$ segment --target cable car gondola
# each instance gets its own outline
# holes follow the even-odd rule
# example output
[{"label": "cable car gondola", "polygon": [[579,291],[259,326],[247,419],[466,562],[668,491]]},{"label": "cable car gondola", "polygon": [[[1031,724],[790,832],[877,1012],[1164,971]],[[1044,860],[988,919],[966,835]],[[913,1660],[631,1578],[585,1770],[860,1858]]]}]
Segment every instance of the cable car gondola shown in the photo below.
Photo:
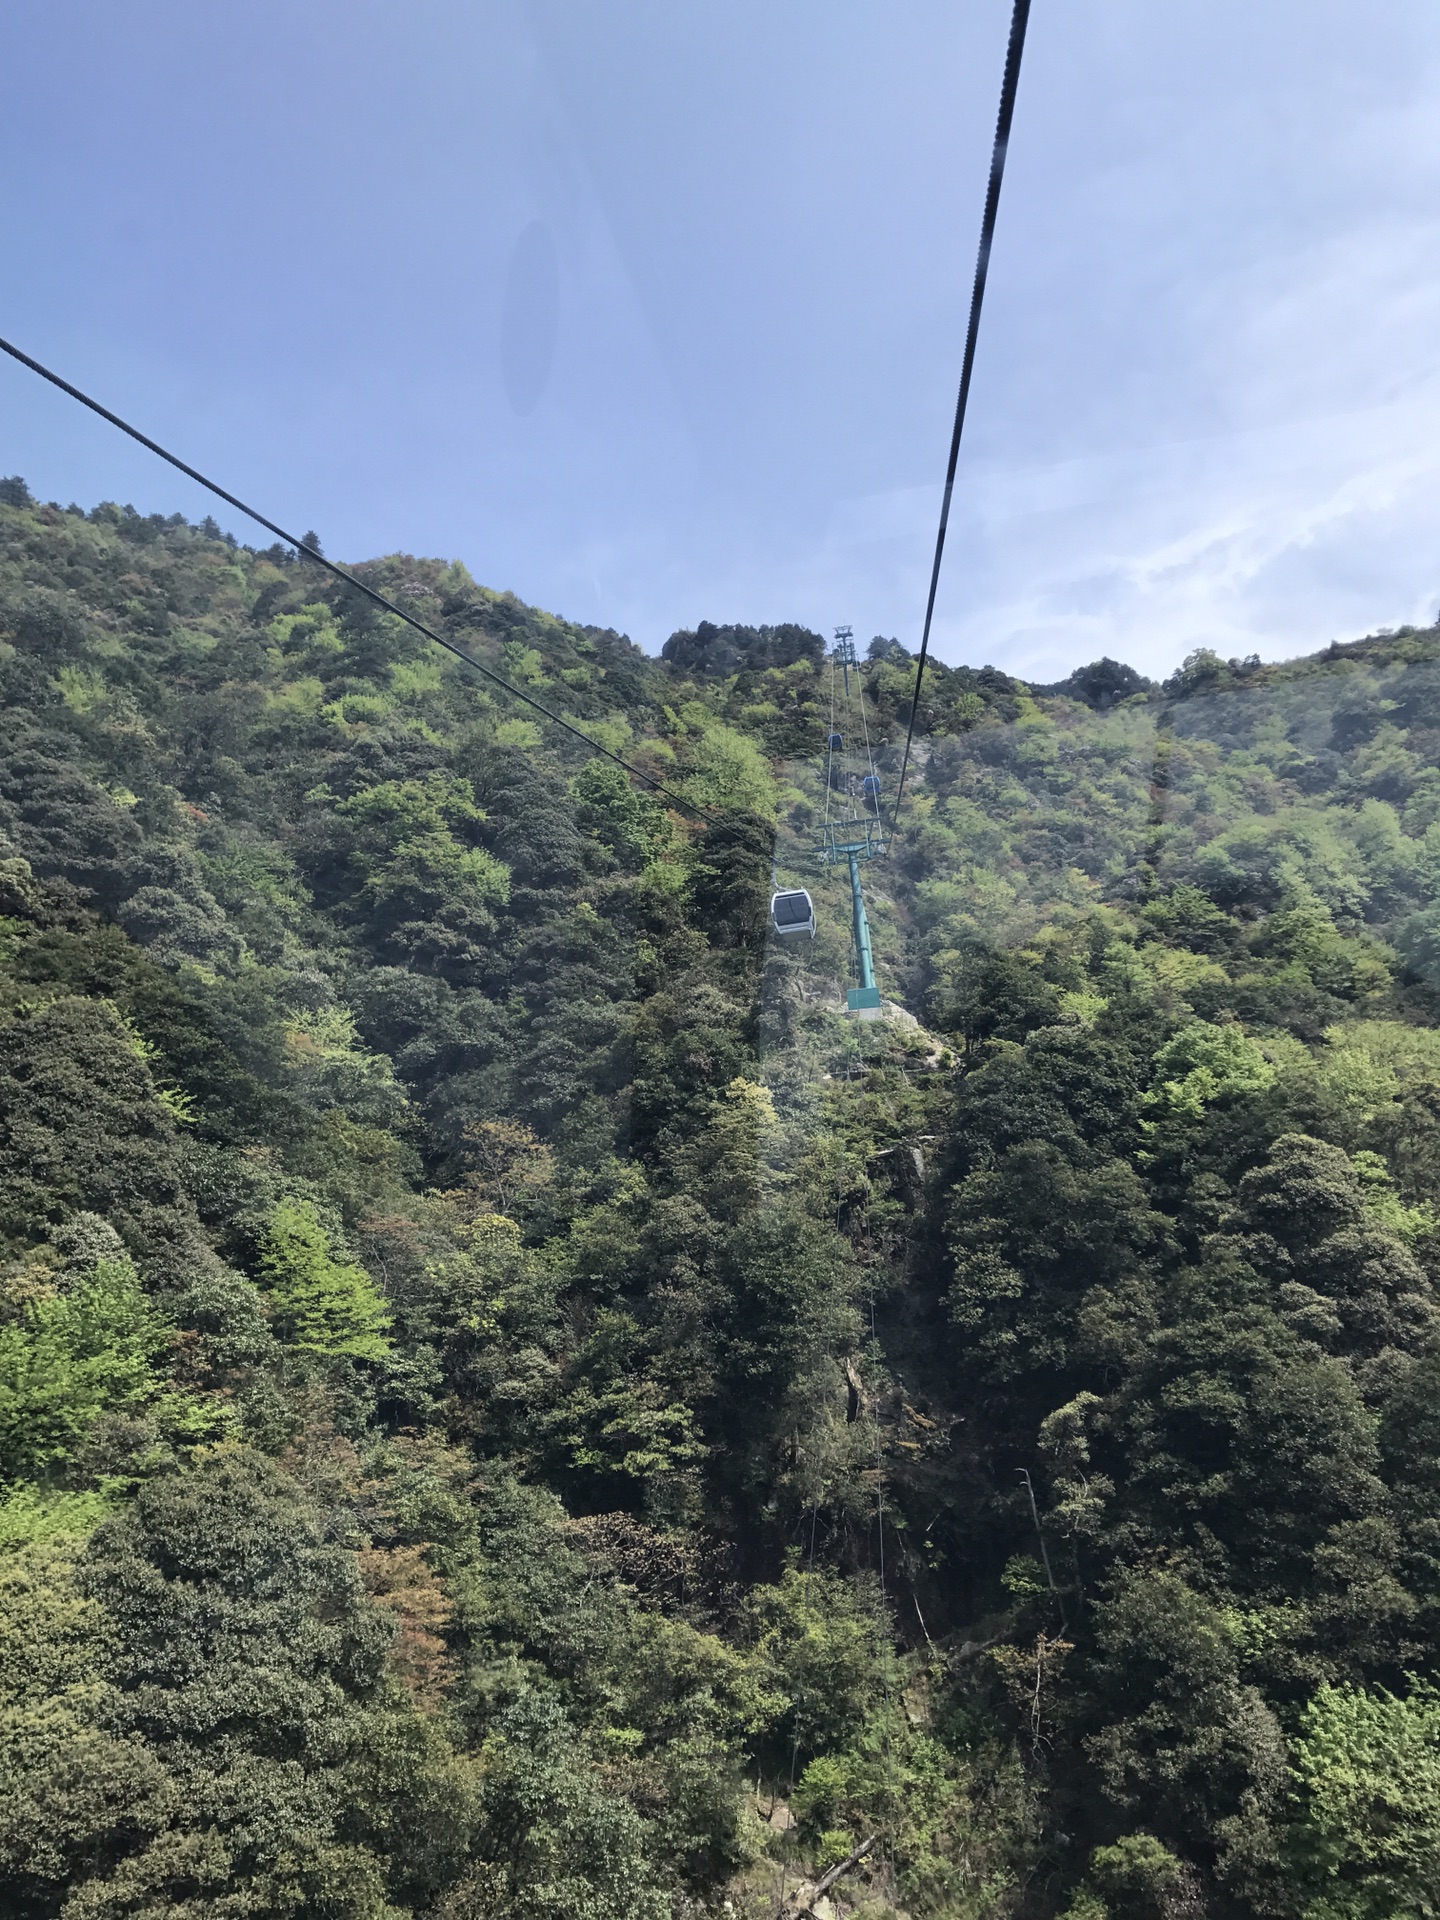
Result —
[{"label": "cable car gondola", "polygon": [[812,899],[808,891],[802,888],[777,889],[772,894],[770,909],[772,928],[777,936],[788,937],[808,935],[814,939],[816,932],[816,921]]},{"label": "cable car gondola", "polygon": [[846,791],[848,777],[844,763],[844,739],[840,732],[832,730],[828,736],[827,747],[827,782],[832,791]]},{"label": "cable car gondola", "polygon": [[861,796],[864,804],[873,815],[878,818],[880,813],[881,781],[877,774],[866,774],[861,783]]}]

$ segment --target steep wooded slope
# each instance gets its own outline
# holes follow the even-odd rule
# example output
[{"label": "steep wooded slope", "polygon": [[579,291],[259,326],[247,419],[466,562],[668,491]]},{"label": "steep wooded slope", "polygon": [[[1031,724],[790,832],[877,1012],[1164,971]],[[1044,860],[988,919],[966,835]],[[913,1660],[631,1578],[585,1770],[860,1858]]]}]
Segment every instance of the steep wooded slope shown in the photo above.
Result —
[{"label": "steep wooded slope", "polygon": [[[0,488],[0,830],[0,1225],[6,1261],[0,1339],[0,1736],[15,1791],[0,1810],[0,1888],[15,1914],[651,1915],[776,1909],[780,1887],[882,1834],[847,1898],[924,1915],[1398,1914],[1438,1898],[1434,1673],[1440,1592],[1437,1263],[1440,643],[1432,632],[1385,636],[1281,669],[1197,657],[1163,690],[1099,670],[1040,697],[993,671],[935,670],[918,718],[922,770],[895,857],[870,869],[881,984],[921,1022],[858,1027],[838,1013],[849,953],[843,892],[814,876],[822,932],[802,953],[766,944],[769,870],[808,871],[829,671],[805,628],[695,628],[660,660],[477,587],[461,567],[395,555],[364,571],[716,816],[689,824],[312,570],[173,520],[35,506],[16,482]],[[882,767],[894,771],[913,669],[895,642],[876,642],[865,685]]]}]

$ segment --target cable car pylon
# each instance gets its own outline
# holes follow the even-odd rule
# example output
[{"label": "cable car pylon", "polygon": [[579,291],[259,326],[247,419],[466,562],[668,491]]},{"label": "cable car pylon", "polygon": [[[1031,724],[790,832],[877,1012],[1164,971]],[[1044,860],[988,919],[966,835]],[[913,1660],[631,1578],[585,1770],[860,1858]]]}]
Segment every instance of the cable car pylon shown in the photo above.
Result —
[{"label": "cable car pylon", "polygon": [[[835,646],[831,656],[831,711],[824,756],[825,816],[816,855],[823,866],[847,865],[851,887],[853,936],[858,985],[847,990],[847,1011],[857,1018],[875,1020],[882,1017],[882,1000],[875,976],[872,944],[861,876],[861,862],[883,855],[888,847],[881,816],[881,780],[876,771],[864,707],[863,684],[852,690],[851,669],[859,675],[852,628],[844,626],[834,629]],[[781,886],[777,864],[772,866],[771,929],[782,940],[816,933],[815,907],[806,888]],[[863,752],[855,752],[856,728],[850,724],[848,736],[837,725],[837,676],[843,675],[844,705],[853,723],[857,715]]]},{"label": "cable car pylon", "polygon": [[[847,865],[851,884],[853,935],[859,984],[847,991],[847,1010],[858,1018],[874,1020],[882,1016],[882,1002],[874,971],[873,952],[861,878],[861,862],[884,854],[887,845],[880,819],[880,783],[871,754],[862,686],[859,695],[859,716],[864,749],[865,768],[856,793],[856,775],[846,767],[843,736],[836,731],[834,714],[835,670],[843,672],[846,704],[851,705],[850,670],[858,667],[851,628],[846,626],[834,629],[835,647],[832,657],[832,716],[826,756],[826,816],[817,853],[823,866]],[[847,817],[832,817],[832,804],[842,794],[850,803]]]}]

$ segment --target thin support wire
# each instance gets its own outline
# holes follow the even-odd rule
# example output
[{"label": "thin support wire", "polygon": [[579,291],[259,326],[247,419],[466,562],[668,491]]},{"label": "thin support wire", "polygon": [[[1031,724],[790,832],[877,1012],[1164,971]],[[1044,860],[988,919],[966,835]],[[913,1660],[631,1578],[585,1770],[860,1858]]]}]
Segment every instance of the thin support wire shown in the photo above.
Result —
[{"label": "thin support wire", "polygon": [[[884,1732],[889,1819],[892,1827],[895,1817],[893,1730],[893,1706],[890,1669],[893,1658],[889,1621],[884,1535],[885,1515],[883,1456],[880,1437],[878,1387],[872,1420],[877,1496],[877,1559],[881,1605],[881,1641],[882,1681],[885,1698],[885,1728]],[[872,1348],[877,1347],[875,1293],[872,1273],[869,1295],[869,1311]],[[890,1857],[894,1853],[893,1832],[886,1836]],[[882,1858],[886,1843],[882,1842]]]},{"label": "thin support wire", "polygon": [[865,755],[869,774],[875,777],[876,769],[868,731],[868,720],[865,709],[863,677],[857,664],[858,705],[861,721]]},{"label": "thin support wire", "polygon": [[833,790],[834,749],[836,694],[836,664],[833,654],[830,661],[830,721],[826,754],[826,789],[825,822],[827,828],[831,822],[831,807]]},{"label": "thin support wire", "polygon": [[0,350],[111,424],[208,491],[385,610],[451,654],[467,668],[539,713],[597,754],[610,760],[691,816],[713,822],[717,817],[712,811],[682,797],[580,729],[549,706],[474,658],[463,648],[314,547],[290,533],[199,472],[118,415],[9,342],[0,337]]}]

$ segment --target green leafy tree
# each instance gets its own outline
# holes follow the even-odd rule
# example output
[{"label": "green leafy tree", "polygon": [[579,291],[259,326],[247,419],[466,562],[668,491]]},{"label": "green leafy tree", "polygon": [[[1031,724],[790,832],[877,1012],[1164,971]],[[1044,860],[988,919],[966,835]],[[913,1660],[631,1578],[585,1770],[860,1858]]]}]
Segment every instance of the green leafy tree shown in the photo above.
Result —
[{"label": "green leafy tree", "polygon": [[394,1621],[364,1594],[354,1553],[325,1542],[319,1518],[284,1474],[254,1455],[231,1453],[143,1487],[132,1509],[103,1526],[90,1545],[80,1580],[106,1642],[99,1667],[107,1691],[95,1705],[134,1763],[116,1779],[114,1797],[91,1796],[89,1831],[69,1862],[70,1912],[105,1920],[141,1912],[176,1918],[218,1904],[220,1911],[302,1915],[318,1911],[361,1920],[405,1912],[412,1899],[432,1900],[458,1875],[469,1816],[465,1783],[386,1675]]},{"label": "green leafy tree", "polygon": [[[1147,1841],[1116,1839],[1109,1878],[1118,1881],[1124,1861],[1137,1874],[1151,1851],[1162,1864],[1167,1848],[1181,1860],[1198,1860],[1240,1900],[1263,1893],[1277,1856],[1277,1828],[1286,1785],[1284,1742],[1275,1715],[1257,1689],[1242,1679],[1238,1639],[1223,1613],[1174,1573],[1139,1572],[1122,1576],[1097,1613],[1094,1653],[1085,1687],[1096,1727],[1084,1744],[1114,1832],[1143,1817],[1153,1832]],[[1161,1890],[1151,1874],[1150,1895]]]},{"label": "green leafy tree", "polygon": [[598,758],[591,760],[573,782],[577,805],[577,824],[611,850],[626,865],[636,870],[655,854],[667,834],[664,811],[652,796],[636,788],[622,769]]},{"label": "green leafy tree", "polygon": [[1440,1698],[1431,1686],[1415,1683],[1407,1696],[1324,1684],[1304,1711],[1293,1753],[1301,1816],[1291,1844],[1308,1895],[1304,1920],[1391,1920],[1402,1914],[1424,1914],[1440,1907]]},{"label": "green leafy tree", "polygon": [[114,1623],[83,1583],[83,1531],[0,1550],[0,1773],[7,1785],[0,1799],[0,1901],[15,1920],[48,1920],[59,1913],[69,1894],[117,1826],[162,1826],[170,1814],[170,1784],[158,1756],[134,1732],[117,1730],[112,1717],[119,1696],[107,1669],[117,1641]]},{"label": "green leafy tree", "polygon": [[364,1267],[336,1255],[330,1238],[312,1204],[286,1200],[276,1207],[266,1230],[261,1265],[267,1279],[275,1320],[284,1340],[307,1353],[371,1360],[383,1360],[391,1350],[387,1335],[394,1321]]},{"label": "green leafy tree", "polygon": [[74,1463],[101,1416],[152,1410],[164,1389],[160,1363],[171,1338],[169,1331],[141,1289],[133,1263],[122,1257],[101,1261],[66,1285],[27,1302],[18,1319],[0,1327],[0,1470],[10,1477],[49,1477]]},{"label": "green leafy tree", "polygon": [[51,1225],[83,1208],[112,1221],[133,1249],[182,1236],[187,1221],[176,1150],[174,1116],[157,1094],[144,1044],[107,1001],[66,993],[21,1004],[0,1025],[0,1108],[7,1120],[0,1140],[0,1230],[14,1248],[43,1239]]},{"label": "green leafy tree", "polygon": [[663,1866],[650,1858],[645,1825],[625,1798],[612,1794],[576,1751],[573,1735],[559,1703],[529,1694],[502,1713],[485,1746],[485,1785],[475,1851],[478,1857],[452,1910],[485,1920],[627,1920],[669,1920],[674,1910]]}]

